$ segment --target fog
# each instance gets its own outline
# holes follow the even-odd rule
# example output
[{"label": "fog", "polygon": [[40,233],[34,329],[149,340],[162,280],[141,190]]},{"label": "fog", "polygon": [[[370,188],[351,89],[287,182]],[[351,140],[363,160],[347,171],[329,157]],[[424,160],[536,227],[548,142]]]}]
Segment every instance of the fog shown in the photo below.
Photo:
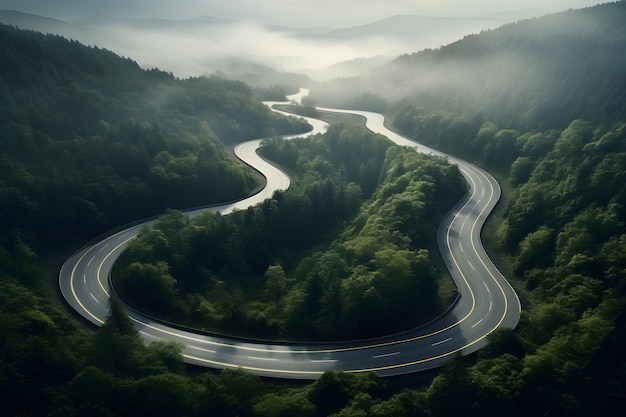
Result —
[{"label": "fog", "polygon": [[376,55],[390,44],[382,39],[356,43],[339,42],[331,43],[300,39],[294,36],[281,32],[273,32],[252,23],[236,23],[228,25],[222,25],[218,28],[199,29],[190,33],[183,30],[165,29],[160,30],[113,27],[102,28],[94,42],[122,55],[131,57],[143,67],[149,68],[156,67],[163,70],[172,72],[179,77],[185,77],[209,74],[219,70],[223,71],[234,61],[249,61],[253,63],[267,65],[282,71],[300,72],[306,69],[320,69],[341,61],[360,56]]},{"label": "fog", "polygon": [[[320,71],[334,64],[355,59],[385,56],[391,58],[406,53],[415,52],[425,48],[436,48],[462,37],[466,34],[501,25],[506,20],[496,19],[476,19],[461,22],[452,20],[441,22],[440,28],[429,31],[407,30],[386,34],[372,33],[367,26],[334,31],[317,28],[305,29],[295,29],[283,27],[269,27],[250,22],[193,20],[185,21],[145,20],[131,20],[100,22],[79,22],[78,25],[90,29],[79,37],[79,41],[105,48],[137,61],[143,68],[158,68],[182,78],[211,74],[220,71],[227,73],[232,70],[234,61],[240,65],[244,62],[268,66],[280,71],[303,73],[316,78],[356,75],[358,68],[328,72]],[[383,26],[377,32],[384,32]]]},{"label": "fog", "polygon": [[[207,75],[219,72],[231,75],[259,72],[259,64],[279,71],[305,74],[317,80],[357,75],[381,63],[381,56],[388,59],[430,48],[438,48],[471,34],[566,7],[562,1],[524,2],[512,1],[502,4],[488,0],[476,2],[470,8],[467,3],[451,0],[442,2],[394,0],[383,5],[379,2],[318,2],[313,8],[309,2],[294,0],[287,2],[252,2],[241,0],[223,2],[184,0],[179,3],[161,1],[107,2],[60,0],[51,5],[48,1],[30,0],[0,0],[0,8],[11,8],[57,19],[48,19],[27,15],[4,17],[4,23],[15,24],[21,27],[59,34],[93,46],[105,48],[136,61],[144,68],[159,68],[180,78]],[[518,11],[498,13],[500,7]],[[357,59],[350,65],[334,65]]]},{"label": "fog", "polygon": [[[389,17],[363,25],[333,28],[321,26],[302,28],[264,24],[243,19],[226,19],[203,17],[190,19],[118,18],[102,15],[65,21],[24,14],[0,11],[0,21],[24,28],[58,34],[90,45],[108,49],[120,55],[133,59],[145,69],[156,68],[169,72],[180,78],[213,74],[218,71],[228,74],[236,74],[259,70],[254,65],[260,64],[280,71],[306,74],[316,80],[355,75],[381,61],[381,57],[393,58],[402,54],[415,52],[427,48],[437,48],[452,42],[470,33],[474,33],[537,14],[537,10],[527,10],[505,16],[470,18],[435,18],[412,15]],[[357,59],[374,57],[373,61],[359,60],[360,65],[336,66],[326,71],[331,65]]]}]

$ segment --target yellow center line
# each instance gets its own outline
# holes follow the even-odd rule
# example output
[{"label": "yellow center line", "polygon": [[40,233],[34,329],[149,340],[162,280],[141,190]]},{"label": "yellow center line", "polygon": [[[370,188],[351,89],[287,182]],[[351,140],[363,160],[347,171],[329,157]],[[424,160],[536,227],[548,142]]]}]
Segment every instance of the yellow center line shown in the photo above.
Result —
[{"label": "yellow center line", "polygon": [[[244,346],[201,338],[199,334],[193,336],[183,333],[177,333],[166,328],[161,328],[132,317],[130,318],[136,323],[166,335],[199,343],[248,351],[294,354],[334,353],[370,349],[406,343],[433,336],[444,332],[468,319],[475,310],[476,304],[475,295],[452,250],[450,242],[450,234],[452,226],[463,210],[469,205],[476,193],[476,184],[468,170],[460,169],[472,184],[472,194],[454,216],[446,231],[446,244],[452,260],[471,296],[471,308],[465,316],[456,322],[439,330],[426,334],[398,340],[392,341],[338,348],[304,350],[280,349],[273,350],[252,345]],[[470,234],[472,247],[481,264],[499,288],[504,300],[504,311],[498,322],[489,332],[462,346],[441,354],[426,358],[408,362],[376,367],[346,370],[351,373],[381,371],[416,365],[440,359],[454,354],[481,341],[501,325],[508,311],[508,302],[504,289],[479,254],[473,237],[481,217],[489,207],[487,203],[473,222]],[[181,355],[189,360],[221,367],[239,367],[250,371],[283,373],[299,375],[320,375],[324,371],[307,371],[301,370],[264,368],[245,366],[196,357],[188,354]],[[80,300],[74,288],[75,277],[78,266],[95,247],[86,250],[75,263],[70,276],[70,287],[75,300],[86,313],[102,325],[104,321],[88,310]],[[99,286],[106,296],[111,297],[102,280],[102,272],[107,259],[137,235],[132,235],[109,251],[100,263],[97,270],[97,278]],[[494,199],[494,185],[483,172],[469,165],[471,170],[476,172],[486,179],[489,184],[491,193],[489,203]],[[102,242],[111,239],[115,234]]]},{"label": "yellow center line", "polygon": [[[498,322],[490,331],[490,332],[483,336],[483,338],[489,334],[494,331],[501,325],[505,318],[507,314],[508,310],[508,301],[505,292],[498,279],[493,275],[491,271],[484,262],[482,257],[478,256],[479,259],[484,268],[488,273],[500,290],[503,299],[504,305],[503,313]],[[490,185],[491,196],[490,197],[490,201],[493,199],[494,191],[493,183],[489,179],[482,171],[478,170],[478,173],[484,177]],[[478,255],[478,252],[475,246],[474,239],[472,238],[472,246],[476,254]],[[488,206],[486,205],[481,212],[479,217],[483,215]],[[474,226],[472,229],[472,236],[474,232]]]},{"label": "yellow center line", "polygon": [[[298,354],[336,353],[350,351],[371,349],[406,343],[433,336],[441,333],[463,322],[472,314],[475,309],[475,296],[468,282],[452,252],[449,239],[451,227],[454,222],[454,219],[447,228],[447,241],[448,249],[451,254],[456,267],[460,274],[471,295],[472,306],[469,312],[461,319],[450,325],[430,333],[409,338],[386,342],[377,343],[340,348],[322,349],[302,350],[280,349],[270,349],[251,346],[244,346],[211,340],[206,339],[170,331],[169,329],[158,327],[131,317],[136,322],[155,331],[172,336],[195,342],[214,346],[227,347],[244,351]],[[476,191],[474,180],[468,175],[469,179],[473,183],[472,194],[463,207],[461,207],[455,215],[455,220],[459,215],[461,211],[465,209],[474,196]],[[112,252],[116,250],[126,242],[123,242],[112,250]],[[471,343],[454,351],[455,352],[473,344]],[[449,355],[445,354],[434,358],[435,359]],[[434,359],[425,359],[421,361],[428,361]],[[228,364],[228,366],[238,366],[234,364]],[[278,370],[275,372],[284,372]]]},{"label": "yellow center line", "polygon": [[95,320],[101,324],[105,322],[93,314],[90,310],[88,310],[85,306],[80,300],[75,290],[74,284],[76,271],[79,265],[85,257],[91,250],[91,249],[85,251],[85,253],[77,260],[72,269],[70,276],[70,288],[73,296],[75,300],[82,309],[90,316]]}]

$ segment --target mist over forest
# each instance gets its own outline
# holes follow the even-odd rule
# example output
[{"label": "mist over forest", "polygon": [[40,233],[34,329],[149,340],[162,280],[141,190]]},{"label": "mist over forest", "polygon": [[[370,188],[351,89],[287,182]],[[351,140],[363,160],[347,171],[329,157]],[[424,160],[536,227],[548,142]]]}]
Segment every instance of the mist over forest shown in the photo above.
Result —
[{"label": "mist over forest", "polygon": [[320,104],[343,107],[363,106],[364,100],[370,108],[385,111],[401,102],[416,102],[422,107],[473,115],[511,127],[562,127],[575,118],[600,118],[600,122],[614,122],[622,119],[626,103],[624,95],[626,81],[622,75],[626,69],[624,45],[622,6],[618,4],[594,10],[575,10],[505,25],[500,28],[466,36],[462,39],[442,47],[403,55],[365,76],[329,81],[316,88],[311,98]]},{"label": "mist over forest", "polygon": [[116,18],[100,15],[67,21],[16,12],[0,10],[0,22],[28,29],[57,34],[91,45],[109,49],[122,56],[131,57],[146,69],[158,67],[179,77],[209,75],[217,71],[253,84],[260,82],[252,74],[261,66],[284,72],[305,74],[317,79],[356,75],[373,65],[330,69],[328,67],[357,59],[379,63],[382,56],[388,61],[401,54],[445,45],[468,33],[474,33],[487,28],[493,28],[538,12],[531,10],[511,14],[469,18],[440,18],[414,15],[397,16],[353,27],[327,27],[321,26],[301,27],[301,22],[293,22],[292,26],[281,26],[243,20],[203,17],[192,19],[146,19]]},{"label": "mist over forest", "polygon": [[[297,29],[224,19],[115,19],[103,16],[67,21],[0,10],[0,56],[0,400],[7,415],[50,416],[182,415],[253,416],[552,416],[621,415],[626,393],[626,320],[626,0],[538,17],[514,16],[439,20],[417,16],[397,16],[362,26]],[[146,345],[116,297],[112,298],[108,321],[96,329],[72,312],[58,292],[59,268],[76,249],[100,234],[137,219],[161,215],[152,229],[144,228],[116,271],[124,301],[153,314],[226,333],[235,328],[239,336],[319,338],[368,337],[386,332],[386,318],[419,314],[395,325],[410,326],[433,319],[450,305],[456,290],[435,252],[438,222],[463,192],[460,171],[448,161],[395,146],[361,126],[362,121],[315,110],[313,105],[381,112],[392,131],[465,159],[494,174],[504,193],[481,235],[487,251],[519,296],[523,308],[516,329],[500,328],[487,336],[487,345],[474,354],[454,356],[444,367],[418,374],[385,379],[373,373],[326,372],[313,382],[276,381],[239,369],[210,370],[184,364],[181,345],[160,340]],[[190,222],[178,209],[240,199],[262,188],[265,179],[230,152],[236,144],[262,137],[268,138],[263,156],[280,164],[293,179],[293,188],[231,217],[208,213]],[[281,100],[302,86],[312,90],[302,105],[284,106],[298,113],[322,117],[332,125],[327,134],[291,142],[274,137],[308,130],[303,120],[273,113],[261,100]]]}]

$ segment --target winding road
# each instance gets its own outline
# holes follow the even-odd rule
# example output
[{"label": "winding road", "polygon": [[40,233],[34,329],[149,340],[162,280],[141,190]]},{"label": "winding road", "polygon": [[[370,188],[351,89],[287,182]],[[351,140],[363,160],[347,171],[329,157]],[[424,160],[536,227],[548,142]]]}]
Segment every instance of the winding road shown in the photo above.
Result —
[{"label": "winding road", "polygon": [[[458,165],[468,184],[468,192],[448,214],[438,229],[438,244],[443,258],[458,288],[460,299],[447,313],[427,325],[401,333],[369,340],[331,343],[287,343],[252,341],[203,334],[172,327],[128,309],[128,314],[146,343],[159,340],[180,342],[184,347],[181,353],[186,363],[215,368],[239,367],[261,376],[295,379],[315,379],[327,370],[334,369],[350,372],[375,372],[381,376],[392,376],[421,371],[441,366],[459,352],[465,355],[476,351],[487,343],[486,337],[499,327],[514,328],[518,323],[521,305],[516,293],[491,261],[483,248],[480,237],[482,226],[500,198],[500,187],[491,175],[469,163],[416,143],[386,129],[382,115],[369,112],[320,108],[319,110],[360,115],[366,118],[368,128],[403,146],[410,146],[418,151],[441,156]],[[110,272],[115,261],[143,226],[153,221],[148,220],[109,235],[80,249],[65,262],[59,274],[61,292],[71,307],[88,320],[99,327],[107,318],[111,291]],[[237,145],[234,153],[246,163],[254,167],[267,178],[267,185],[262,191],[241,201],[185,212],[191,216],[208,209],[227,214],[236,209],[244,209],[271,197],[274,191],[289,188],[289,177],[259,156],[256,151],[261,144],[261,139]],[[305,118],[314,128],[305,135],[323,132],[328,128],[325,123],[315,119]],[[308,92],[302,89],[299,94],[288,97],[291,101],[297,101]],[[266,102],[271,107],[285,102]]]}]

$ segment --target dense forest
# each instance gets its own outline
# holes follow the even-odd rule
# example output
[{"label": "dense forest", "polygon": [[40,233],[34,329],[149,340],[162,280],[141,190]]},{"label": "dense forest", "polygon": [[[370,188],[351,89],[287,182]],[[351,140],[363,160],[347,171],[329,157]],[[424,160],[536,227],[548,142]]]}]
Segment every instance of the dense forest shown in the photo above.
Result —
[{"label": "dense forest", "polygon": [[443,160],[393,146],[388,139],[368,132],[364,127],[344,127],[336,125],[323,135],[295,141],[273,140],[264,147],[263,154],[293,172],[293,184],[287,192],[278,192],[260,205],[224,216],[208,212],[189,221],[181,212],[170,212],[159,218],[151,230],[144,229],[118,262],[113,282],[119,296],[130,305],[155,316],[192,327],[250,337],[319,340],[360,339],[407,329],[431,320],[447,308],[451,300],[438,294],[438,280],[427,249],[435,250],[437,227],[444,215],[463,196],[466,186],[458,169]]},{"label": "dense forest", "polygon": [[[380,81],[386,86],[374,92],[362,85],[378,85],[370,79],[341,80],[322,87],[315,99],[325,105],[337,99],[326,91],[354,91],[353,99],[363,108],[386,109],[392,126],[413,139],[470,159],[497,174],[505,189],[504,200],[485,237],[523,297],[524,309],[517,331],[493,334],[488,348],[480,352],[475,363],[452,361],[423,393],[424,409],[435,415],[495,415],[574,415],[615,414],[625,399],[626,364],[620,352],[625,343],[624,314],[626,310],[626,191],[624,180],[626,169],[626,53],[626,1],[524,21],[472,36],[436,50],[403,56],[381,70]],[[442,408],[429,408],[430,394],[449,400]],[[393,85],[400,85],[408,92],[400,99]]]},{"label": "dense forest", "polygon": [[[239,370],[203,371],[183,366],[179,346],[167,342],[144,345],[114,300],[108,322],[96,331],[77,322],[47,289],[56,276],[46,268],[29,242],[36,242],[40,256],[53,249],[50,237],[56,229],[68,233],[41,208],[48,202],[19,198],[22,183],[4,186],[7,176],[2,175],[3,203],[22,204],[9,224],[4,210],[0,256],[0,396],[6,415],[99,416],[125,415],[308,416],[510,416],[549,415],[556,416],[621,415],[626,393],[625,330],[626,237],[625,212],[626,135],[624,74],[626,5],[624,1],[517,23],[466,38],[448,46],[398,58],[404,74],[424,84],[409,88],[398,78],[377,84],[361,79],[342,80],[319,88],[314,96],[319,103],[334,104],[324,90],[350,91],[344,98],[369,109],[384,109],[394,128],[422,142],[430,143],[476,162],[497,174],[504,188],[504,198],[485,232],[486,243],[523,298],[524,309],[518,329],[492,332],[487,347],[468,357],[457,356],[438,372],[419,378],[381,379],[372,374],[326,373],[313,383],[294,384],[265,380]],[[15,82],[7,82],[3,57],[40,49],[33,57],[46,56],[44,44],[50,42],[96,55],[103,61],[123,62],[141,72],[131,61],[56,38],[2,28],[1,121],[28,127],[79,122],[63,113],[73,104],[54,100],[45,110],[37,95],[52,98],[45,89],[6,96]],[[37,154],[36,135],[11,143],[2,127],[2,152],[11,155],[3,160],[2,171]],[[62,166],[33,158],[29,165],[22,163],[22,180],[33,178],[28,169],[42,169],[40,193],[48,192],[47,183]],[[217,134],[208,115],[181,112],[169,121],[164,111],[157,120],[175,148],[174,127],[178,117],[203,120]],[[67,138],[45,133],[52,145],[63,139],[68,149],[98,135],[85,133],[94,127],[85,122]],[[146,71],[144,77],[162,77],[170,87],[199,82],[230,86],[217,80],[178,80],[157,71]],[[339,248],[352,238],[366,238],[348,227],[335,241],[322,236],[320,242]],[[448,76],[449,88],[441,88],[432,72],[425,71],[424,60]],[[136,101],[120,92],[115,100],[153,106],[154,95]],[[69,60],[45,66],[45,73],[60,73]],[[495,64],[498,56],[518,67],[516,73]],[[26,47],[6,46],[7,39],[29,39]],[[282,277],[278,262],[262,278]],[[75,164],[76,150],[63,152],[61,160]],[[76,167],[74,181],[81,185],[90,179]],[[119,187],[120,198],[134,198],[135,190]],[[382,189],[361,189],[364,200]],[[127,125],[108,122],[114,135]],[[43,156],[53,158],[60,151],[52,146]],[[132,116],[144,127],[155,121]],[[384,86],[376,91],[362,87],[367,83]],[[278,140],[276,156],[288,147]],[[397,82],[408,94],[396,96]],[[77,155],[91,159],[98,156],[85,151]],[[103,94],[103,89],[91,89],[83,94]],[[320,168],[337,169],[329,164],[320,159]],[[37,63],[21,62],[24,72]],[[7,114],[6,106],[26,109]],[[111,160],[101,170],[114,172]],[[291,265],[280,264],[286,278]],[[472,91],[458,85],[475,83]],[[59,83],[54,92],[70,87]],[[361,180],[342,173],[356,184]],[[485,81],[478,82],[482,70]]]},{"label": "dense forest", "polygon": [[261,103],[243,83],[213,78],[179,80],[158,70],[143,71],[133,60],[119,57],[108,51],[81,45],[62,38],[0,26],[0,199],[0,236],[24,239],[37,247],[60,243],[58,238],[66,236],[91,237],[122,223],[160,213],[167,207],[185,208],[240,198],[261,184],[262,179],[235,158],[223,145],[282,132],[306,131],[306,126],[299,121],[278,116]]}]

